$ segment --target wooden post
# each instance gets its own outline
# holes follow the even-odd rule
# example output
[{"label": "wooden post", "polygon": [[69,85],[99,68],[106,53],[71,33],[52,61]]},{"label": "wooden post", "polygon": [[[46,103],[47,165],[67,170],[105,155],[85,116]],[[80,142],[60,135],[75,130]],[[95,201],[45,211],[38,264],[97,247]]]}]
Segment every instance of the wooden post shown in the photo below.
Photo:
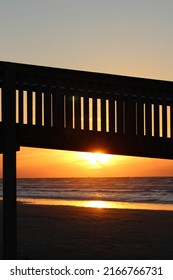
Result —
[{"label": "wooden post", "polygon": [[16,193],[16,137],[15,133],[16,121],[16,96],[15,92],[16,88],[15,73],[15,64],[5,63],[4,66],[4,79],[2,93],[2,111],[3,133],[3,247],[4,259],[17,259],[17,228]]}]

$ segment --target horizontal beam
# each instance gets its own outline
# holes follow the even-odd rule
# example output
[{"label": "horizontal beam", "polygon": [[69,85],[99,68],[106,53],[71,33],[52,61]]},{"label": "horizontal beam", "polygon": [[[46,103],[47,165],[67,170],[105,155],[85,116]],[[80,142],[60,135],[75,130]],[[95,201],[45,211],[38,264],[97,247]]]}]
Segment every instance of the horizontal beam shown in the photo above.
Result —
[{"label": "horizontal beam", "polygon": [[[44,85],[53,83],[59,79],[59,83],[63,83],[67,79],[75,88],[75,80],[79,81],[79,83],[83,84],[83,82],[88,83],[89,81],[91,88],[95,89],[94,88],[94,84],[97,83],[100,88],[104,85],[104,89],[106,83],[106,91],[111,92],[114,86],[118,86],[147,88],[168,91],[173,89],[173,82],[171,81],[158,80],[145,78],[125,76],[121,75],[109,74],[93,72],[67,69],[49,67],[32,65],[15,63],[9,63],[14,65],[16,69],[16,80],[18,84],[22,83],[23,84],[34,82],[39,84],[41,83]],[[7,62],[0,61],[0,81],[3,80],[3,72],[4,66]]]},{"label": "horizontal beam", "polygon": [[38,127],[30,126],[30,128],[26,125],[20,126],[19,124],[18,129],[20,132],[20,145],[26,147],[45,148],[49,149],[66,150],[77,151],[92,152],[100,150],[104,153],[113,154],[132,156],[145,157],[168,159],[173,159],[173,143],[170,138],[164,139],[159,136],[156,140],[154,137],[140,136],[135,136],[134,141],[128,141],[127,135],[119,135],[114,132],[114,137],[108,133],[89,131],[80,130],[76,131],[73,129],[62,129],[61,133],[57,133],[57,132],[54,128]]}]

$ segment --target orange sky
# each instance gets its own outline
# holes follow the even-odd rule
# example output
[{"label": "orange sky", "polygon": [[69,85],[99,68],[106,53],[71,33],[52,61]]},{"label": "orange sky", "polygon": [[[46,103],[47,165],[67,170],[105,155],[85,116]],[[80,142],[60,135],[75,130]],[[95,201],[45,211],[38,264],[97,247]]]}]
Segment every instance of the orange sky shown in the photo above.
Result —
[{"label": "orange sky", "polygon": [[90,154],[79,152],[62,151],[27,148],[21,148],[20,152],[17,152],[17,176],[20,177],[86,177],[91,176],[98,177],[111,176],[109,177],[130,176],[173,176],[173,161],[169,160],[154,159],[135,157],[112,155],[101,156],[95,155],[93,156]]},{"label": "orange sky", "polygon": [[[123,75],[168,80],[173,80],[173,58],[172,54],[173,46],[172,32],[173,20],[172,14],[173,6],[173,1],[154,1],[149,0],[141,1],[136,0],[126,1],[78,0],[50,1],[31,0],[29,1],[2,1],[0,13],[1,60],[57,67]],[[112,156],[106,160],[88,158],[81,153],[36,149],[21,148],[21,151],[17,153],[17,177],[43,177],[110,176],[173,176],[173,161],[165,160]]]}]

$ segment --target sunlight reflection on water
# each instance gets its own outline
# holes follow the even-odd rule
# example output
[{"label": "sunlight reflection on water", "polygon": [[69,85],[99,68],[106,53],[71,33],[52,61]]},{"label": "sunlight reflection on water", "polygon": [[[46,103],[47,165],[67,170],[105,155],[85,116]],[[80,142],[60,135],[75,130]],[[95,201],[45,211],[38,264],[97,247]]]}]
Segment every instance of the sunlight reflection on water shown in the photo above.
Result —
[{"label": "sunlight reflection on water", "polygon": [[90,200],[67,200],[47,199],[34,199],[22,198],[18,198],[18,201],[29,204],[41,205],[68,206],[84,207],[99,208],[123,209],[127,209],[156,210],[165,210],[173,211],[173,205],[171,204],[154,204],[144,203],[120,202],[110,201]]}]

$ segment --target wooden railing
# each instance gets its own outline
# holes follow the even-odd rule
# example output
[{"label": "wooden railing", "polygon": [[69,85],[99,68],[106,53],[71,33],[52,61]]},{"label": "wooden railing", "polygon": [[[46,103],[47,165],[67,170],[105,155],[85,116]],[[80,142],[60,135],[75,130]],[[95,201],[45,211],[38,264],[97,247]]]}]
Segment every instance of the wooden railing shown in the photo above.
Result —
[{"label": "wooden railing", "polygon": [[3,229],[4,259],[14,259],[17,255],[16,195],[16,152],[21,146],[83,151],[101,151],[106,153],[148,157],[173,159],[173,82],[137,78],[70,70],[59,69],[4,62],[0,62],[0,151],[3,155]]},{"label": "wooden railing", "polygon": [[[172,148],[173,128],[173,82],[161,81],[146,79],[104,74],[86,72],[18,64],[11,64],[15,81],[16,109],[16,117],[17,131],[16,138],[18,145],[73,150],[87,150],[100,149],[108,153],[115,153],[131,155],[167,158],[173,158]],[[4,68],[7,63],[0,62],[1,92],[3,93]],[[1,108],[0,119],[2,122],[2,110]]]}]

